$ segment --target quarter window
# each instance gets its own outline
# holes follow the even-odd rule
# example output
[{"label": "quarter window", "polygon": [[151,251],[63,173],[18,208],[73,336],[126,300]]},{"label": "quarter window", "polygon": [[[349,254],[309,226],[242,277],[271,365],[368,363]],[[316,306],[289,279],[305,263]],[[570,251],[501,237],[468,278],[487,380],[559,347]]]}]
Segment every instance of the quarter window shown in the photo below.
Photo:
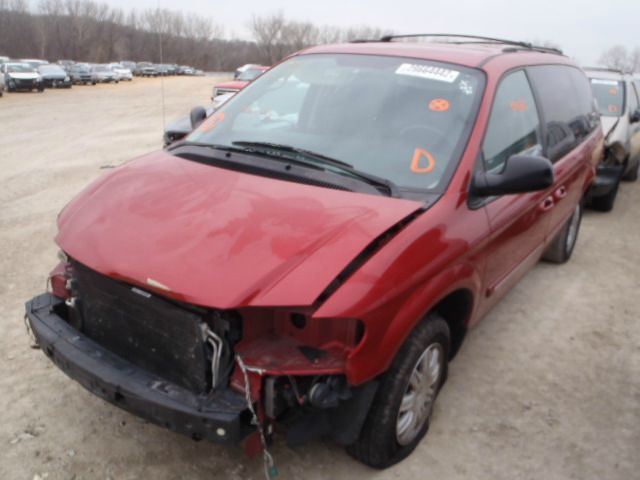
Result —
[{"label": "quarter window", "polygon": [[574,148],[599,125],[598,116],[594,109],[595,105],[587,78],[581,71],[573,67],[554,65],[528,67],[531,80],[539,95],[541,107],[544,113],[545,121],[547,155],[551,161],[556,162]]},{"label": "quarter window", "polygon": [[501,172],[507,160],[512,155],[540,150],[539,131],[540,123],[534,98],[527,77],[522,70],[511,74],[504,78],[498,88],[483,146],[484,161],[486,171]]}]

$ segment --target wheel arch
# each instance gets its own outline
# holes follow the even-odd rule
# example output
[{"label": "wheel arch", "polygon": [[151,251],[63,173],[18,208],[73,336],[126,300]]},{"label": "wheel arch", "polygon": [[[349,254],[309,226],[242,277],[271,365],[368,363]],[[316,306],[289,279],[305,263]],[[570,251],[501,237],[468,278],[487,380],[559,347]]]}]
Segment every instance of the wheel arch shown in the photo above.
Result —
[{"label": "wheel arch", "polygon": [[391,320],[386,315],[390,312],[386,309],[371,317],[362,319],[366,327],[366,332],[362,343],[347,360],[347,376],[350,382],[358,384],[371,379],[387,371],[400,349],[413,330],[432,313],[436,312],[445,320],[450,329],[452,342],[449,359],[452,359],[459,350],[463,342],[478,305],[478,294],[481,290],[480,273],[469,264],[460,264],[455,267],[440,274],[413,291],[398,308]]},{"label": "wheel arch", "polygon": [[453,359],[458,352],[466,336],[469,322],[473,310],[474,298],[472,291],[467,288],[460,288],[448,294],[437,303],[425,316],[425,317],[434,312],[444,319],[447,324],[448,324],[451,336],[451,347],[449,359]]}]

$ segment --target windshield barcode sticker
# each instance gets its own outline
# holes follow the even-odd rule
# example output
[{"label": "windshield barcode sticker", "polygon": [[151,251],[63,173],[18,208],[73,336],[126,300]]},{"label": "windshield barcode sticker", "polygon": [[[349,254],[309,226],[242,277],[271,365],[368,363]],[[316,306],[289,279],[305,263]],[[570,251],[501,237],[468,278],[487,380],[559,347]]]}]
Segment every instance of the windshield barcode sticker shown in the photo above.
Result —
[{"label": "windshield barcode sticker", "polygon": [[424,78],[443,82],[452,83],[456,80],[460,73],[460,72],[453,70],[435,66],[404,63],[394,72],[399,75],[406,75]]}]

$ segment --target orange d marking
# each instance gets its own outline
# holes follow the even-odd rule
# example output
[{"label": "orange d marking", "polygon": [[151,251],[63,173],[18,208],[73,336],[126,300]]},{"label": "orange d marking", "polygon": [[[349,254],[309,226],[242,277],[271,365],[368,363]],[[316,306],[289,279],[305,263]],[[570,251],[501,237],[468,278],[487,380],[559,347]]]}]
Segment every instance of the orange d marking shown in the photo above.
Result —
[{"label": "orange d marking", "polygon": [[618,92],[618,89],[616,87],[612,87],[609,91],[609,93],[613,96],[617,96]]},{"label": "orange d marking", "polygon": [[609,104],[608,107],[608,112],[612,113],[616,113],[618,112],[618,108],[617,105],[613,104]]},{"label": "orange d marking", "polygon": [[450,103],[448,100],[441,98],[436,98],[438,99],[433,99],[429,104],[429,106],[430,110],[438,112],[443,112],[448,111],[450,107]]},{"label": "orange d marking", "polygon": [[529,107],[527,102],[523,100],[516,100],[511,102],[510,107],[511,105],[511,110],[515,112],[525,112],[527,111]]},{"label": "orange d marking", "polygon": [[[433,157],[429,152],[424,149],[420,148],[416,148],[414,154],[411,166],[411,171],[415,173],[429,173],[433,171],[435,167],[435,161]],[[425,167],[420,165],[422,157],[426,158],[428,163]]]}]

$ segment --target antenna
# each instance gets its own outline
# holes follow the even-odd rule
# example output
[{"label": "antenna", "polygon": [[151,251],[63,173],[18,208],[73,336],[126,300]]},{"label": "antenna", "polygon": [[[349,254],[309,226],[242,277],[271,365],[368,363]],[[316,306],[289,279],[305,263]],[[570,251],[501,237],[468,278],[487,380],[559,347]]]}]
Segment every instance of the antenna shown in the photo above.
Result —
[{"label": "antenna", "polygon": [[[162,131],[164,131],[166,127],[165,110],[165,98],[164,79],[164,75],[160,74],[161,92],[162,119]],[[164,64],[163,56],[162,33],[162,24],[163,23],[159,22],[160,26],[158,33],[159,48],[160,60],[160,65]],[[157,12],[159,18],[160,16],[160,0],[158,0],[157,5]]]}]

